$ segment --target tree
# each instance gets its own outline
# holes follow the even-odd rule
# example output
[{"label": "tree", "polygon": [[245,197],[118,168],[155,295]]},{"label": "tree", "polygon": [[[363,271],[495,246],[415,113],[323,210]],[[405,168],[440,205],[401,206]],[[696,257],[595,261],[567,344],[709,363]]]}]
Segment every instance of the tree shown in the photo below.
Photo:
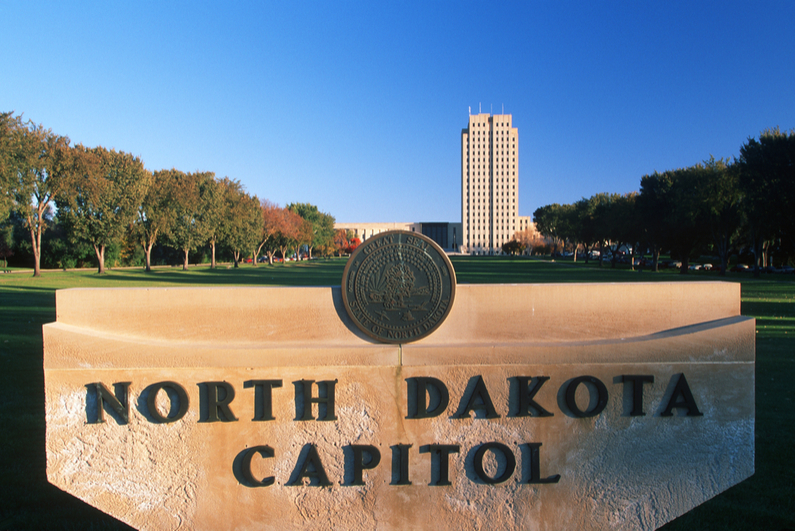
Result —
[{"label": "tree", "polygon": [[256,196],[252,197],[245,192],[240,182],[226,177],[221,181],[224,191],[223,195],[224,203],[224,214],[221,225],[221,240],[233,253],[234,267],[238,267],[244,251],[251,249],[259,244],[263,221],[262,212],[259,201]]},{"label": "tree", "polygon": [[3,261],[3,270],[7,269],[8,265],[7,259],[14,254],[13,247],[14,249],[13,226],[11,223],[0,223],[0,257]]},{"label": "tree", "polygon": [[352,254],[361,243],[361,239],[357,237],[353,237],[348,239],[348,243],[346,249],[345,247],[345,252],[348,254]]},{"label": "tree", "polygon": [[294,203],[287,206],[288,209],[294,211],[311,224],[311,237],[304,243],[307,245],[308,257],[312,259],[312,250],[316,247],[324,247],[334,239],[334,225],[335,219],[330,215],[319,211],[317,206],[306,203]]},{"label": "tree", "polygon": [[200,180],[200,195],[202,203],[202,213],[201,220],[203,225],[205,226],[207,241],[211,249],[211,268],[216,268],[216,246],[223,233],[223,227],[225,212],[224,189],[224,185],[215,179],[213,174],[205,174],[213,177],[206,177]]},{"label": "tree", "polygon": [[23,124],[20,119],[5,113],[2,118],[3,152],[0,162],[14,210],[19,214],[30,237],[34,261],[34,277],[40,276],[41,250],[41,239],[46,223],[45,215],[51,207],[51,203],[59,196],[72,170],[72,155],[68,137],[53,134],[50,130],[31,123]]},{"label": "tree", "polygon": [[349,239],[348,232],[344,229],[337,229],[334,234],[333,243],[335,249],[338,256],[342,256],[345,251],[349,245]]},{"label": "tree", "polygon": [[19,118],[13,116],[13,112],[0,113],[0,223],[4,222],[9,216],[13,204],[12,197],[14,172],[11,170],[14,166],[13,161],[13,150],[14,138],[17,133],[17,129],[21,126]]},{"label": "tree", "polygon": [[659,173],[655,171],[652,175],[644,175],[641,179],[640,193],[637,202],[639,210],[643,213],[641,226],[645,239],[652,248],[653,264],[652,270],[657,272],[659,268],[659,256],[661,251],[667,244],[670,232],[669,221],[669,213],[673,207],[672,202],[672,176],[670,172]]},{"label": "tree", "polygon": [[634,269],[634,257],[641,235],[638,224],[636,204],[637,192],[632,192],[627,194],[610,194],[608,203],[603,207],[604,223],[606,227],[606,234],[613,250],[610,267],[615,268],[621,247],[626,247],[630,248],[630,267]]},{"label": "tree", "polygon": [[286,260],[287,256],[287,250],[295,247],[299,244],[304,226],[304,220],[296,213],[286,208],[283,211],[283,218],[281,226],[275,236],[276,245],[280,252],[283,259]]},{"label": "tree", "polygon": [[739,174],[739,185],[743,195],[743,209],[747,217],[749,239],[755,258],[754,276],[759,276],[759,268],[766,261],[763,250],[765,242],[778,235],[791,243],[795,243],[795,130],[785,134],[776,128],[763,131],[758,140],[751,138],[741,147],[737,167]]},{"label": "tree", "polygon": [[502,245],[502,252],[508,255],[514,256],[518,254],[522,253],[525,247],[522,243],[515,239],[512,239]]},{"label": "tree", "polygon": [[534,224],[533,226],[529,226],[521,231],[517,231],[512,238],[521,244],[523,251],[532,255],[534,249],[544,246],[546,243],[542,235],[536,230]]},{"label": "tree", "polygon": [[210,231],[208,220],[204,218],[207,206],[205,199],[208,188],[206,181],[214,179],[214,174],[209,172],[184,173],[174,169],[174,183],[172,188],[174,200],[175,217],[169,236],[170,240],[174,246],[183,252],[183,270],[188,270],[189,253],[208,241]]},{"label": "tree", "polygon": [[564,208],[560,205],[556,203],[538,208],[533,214],[533,221],[539,233],[551,239],[553,246],[553,253],[557,252],[558,242],[564,241],[561,232],[563,229],[564,220],[563,216]]},{"label": "tree", "polygon": [[572,232],[575,241],[583,245],[585,253],[585,263],[588,263],[593,246],[596,244],[597,240],[594,221],[594,202],[589,198],[583,198],[574,204],[574,210],[571,214],[572,218]]},{"label": "tree", "polygon": [[273,265],[273,259],[275,254],[279,249],[276,235],[281,231],[285,221],[285,210],[273,203],[267,200],[262,200],[261,205],[261,220],[259,232],[260,236],[257,243],[252,247],[252,255],[255,266],[260,251],[265,248],[268,259],[269,265]]},{"label": "tree", "polygon": [[735,167],[722,160],[716,160],[712,157],[704,163],[705,171],[701,173],[702,180],[698,187],[704,202],[706,218],[711,238],[720,259],[720,275],[725,276],[730,252],[738,235],[743,222],[742,195],[739,184],[739,173]]},{"label": "tree", "polygon": [[105,251],[110,244],[118,243],[126,227],[133,222],[153,177],[144,167],[140,159],[130,154],[100,147],[89,149],[79,145],[74,148],[75,174],[69,181],[68,192],[62,195],[58,202],[59,210],[74,237],[88,241],[94,249],[98,262],[99,274],[105,273]]},{"label": "tree", "polygon": [[176,216],[175,205],[175,199],[172,195],[172,189],[174,182],[176,170],[163,170],[154,172],[150,185],[143,199],[137,209],[137,216],[132,228],[133,236],[143,249],[145,254],[145,268],[147,272],[151,272],[151,251],[159,236],[168,235]]},{"label": "tree", "polygon": [[691,167],[672,171],[671,203],[672,207],[668,215],[669,237],[669,243],[672,255],[678,257],[682,263],[680,271],[683,275],[688,273],[689,258],[706,245],[709,240],[709,227],[707,223],[707,202],[701,192],[700,188],[704,180],[703,174],[707,171],[703,165],[699,164]]}]

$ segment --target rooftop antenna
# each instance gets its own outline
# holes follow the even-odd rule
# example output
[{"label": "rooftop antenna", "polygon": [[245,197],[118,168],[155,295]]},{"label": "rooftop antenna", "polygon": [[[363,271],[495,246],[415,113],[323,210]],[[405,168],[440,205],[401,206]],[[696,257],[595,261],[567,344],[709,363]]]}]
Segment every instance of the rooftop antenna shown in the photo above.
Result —
[{"label": "rooftop antenna", "polygon": [[483,113],[482,112],[482,108],[481,105],[482,105],[479,101],[479,114]]},{"label": "rooftop antenna", "polygon": [[502,113],[504,116],[504,102],[502,105]]},{"label": "rooftop antenna", "polygon": [[490,104],[490,114],[493,114],[493,104],[494,103]]},{"label": "rooftop antenna", "polygon": [[469,115],[471,115],[471,106],[469,106]]}]

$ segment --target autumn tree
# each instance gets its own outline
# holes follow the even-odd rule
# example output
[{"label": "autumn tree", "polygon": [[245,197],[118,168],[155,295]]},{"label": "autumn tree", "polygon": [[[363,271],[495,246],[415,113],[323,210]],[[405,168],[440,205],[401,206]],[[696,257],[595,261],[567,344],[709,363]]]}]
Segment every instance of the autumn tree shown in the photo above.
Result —
[{"label": "autumn tree", "polygon": [[348,243],[346,248],[345,251],[347,254],[352,254],[361,243],[361,239],[357,237],[353,237],[348,239]]},{"label": "autumn tree", "polygon": [[542,247],[547,244],[544,238],[535,228],[535,226],[530,226],[520,231],[518,231],[514,234],[513,239],[520,243],[524,251],[532,255],[534,249]]},{"label": "autumn tree", "polygon": [[306,226],[303,219],[297,213],[285,208],[283,211],[283,221],[279,231],[275,235],[275,243],[280,252],[282,258],[286,260],[288,250],[296,247],[302,236],[305,231]]},{"label": "autumn tree", "polygon": [[176,170],[162,170],[154,172],[151,182],[143,199],[138,207],[135,221],[132,228],[132,235],[141,246],[145,254],[145,267],[147,272],[151,272],[151,251],[158,238],[168,235],[176,216],[176,200],[171,193],[175,180]]},{"label": "autumn tree", "polygon": [[119,241],[126,228],[132,223],[151,182],[151,173],[145,169],[141,160],[130,154],[100,147],[90,149],[78,144],[74,149],[74,166],[76,170],[73,178],[69,179],[68,191],[58,199],[59,214],[67,223],[73,236],[88,242],[93,246],[98,262],[98,270],[100,274],[105,272],[105,251],[108,246]]},{"label": "autumn tree", "polygon": [[42,234],[47,222],[45,216],[50,210],[55,199],[59,197],[73,169],[73,159],[68,137],[57,135],[39,125],[29,123],[22,123],[21,119],[7,113],[2,115],[0,127],[2,138],[0,161],[6,189],[5,201],[1,200],[3,212],[9,208],[9,203],[23,221],[30,238],[34,262],[34,277],[40,276]]},{"label": "autumn tree", "polygon": [[285,210],[277,205],[267,200],[262,200],[260,209],[261,213],[261,220],[258,243],[254,244],[252,248],[252,255],[254,264],[256,265],[257,257],[262,249],[264,248],[268,258],[269,265],[273,265],[273,259],[275,254],[278,250],[277,234],[281,231],[285,221]]},{"label": "autumn tree", "polygon": [[341,229],[337,229],[334,234],[333,241],[333,245],[338,256],[342,256],[349,244],[349,240],[348,231]]}]

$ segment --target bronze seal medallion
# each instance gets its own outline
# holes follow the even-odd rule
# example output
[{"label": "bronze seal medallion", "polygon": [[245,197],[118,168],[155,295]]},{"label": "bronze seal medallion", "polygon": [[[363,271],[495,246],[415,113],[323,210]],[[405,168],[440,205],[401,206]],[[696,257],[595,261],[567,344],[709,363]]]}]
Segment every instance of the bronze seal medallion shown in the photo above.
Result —
[{"label": "bronze seal medallion", "polygon": [[456,283],[455,272],[449,259],[441,248],[428,237],[408,231],[388,231],[369,238],[357,248],[347,262],[342,279],[342,296],[346,310],[353,321],[367,335],[381,342],[394,343],[405,343],[418,340],[428,335],[438,328],[450,312],[454,300]]}]

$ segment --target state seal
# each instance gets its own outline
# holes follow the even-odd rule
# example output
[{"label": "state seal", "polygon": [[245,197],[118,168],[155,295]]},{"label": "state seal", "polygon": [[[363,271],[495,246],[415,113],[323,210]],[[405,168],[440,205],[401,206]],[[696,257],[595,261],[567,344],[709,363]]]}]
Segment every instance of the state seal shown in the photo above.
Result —
[{"label": "state seal", "polygon": [[408,231],[388,231],[369,238],[357,248],[347,262],[342,279],[342,291],[343,301],[348,314],[357,326],[367,335],[381,342],[394,343],[405,343],[415,341],[427,336],[439,327],[451,310],[455,295],[456,279],[452,264],[442,249],[428,237]]}]

